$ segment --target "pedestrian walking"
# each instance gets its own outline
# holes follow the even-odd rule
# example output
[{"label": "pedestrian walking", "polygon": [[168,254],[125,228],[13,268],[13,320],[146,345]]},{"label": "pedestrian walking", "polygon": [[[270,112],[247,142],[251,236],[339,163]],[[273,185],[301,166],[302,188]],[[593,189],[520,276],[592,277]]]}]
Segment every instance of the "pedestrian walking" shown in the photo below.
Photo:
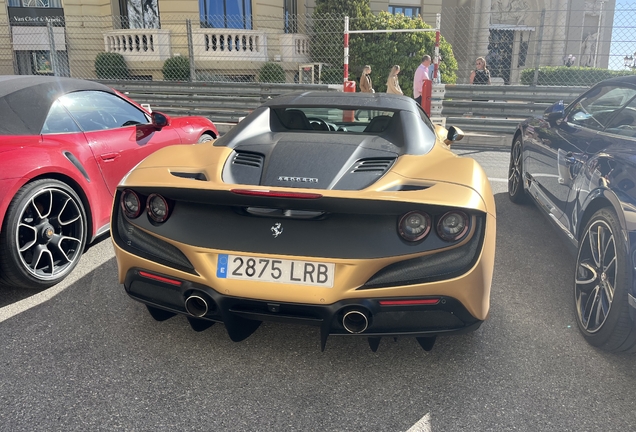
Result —
[{"label": "pedestrian walking", "polygon": [[400,72],[400,66],[395,64],[392,68],[387,81],[387,93],[394,94],[398,94],[403,95],[403,92],[399,84],[398,75]]},{"label": "pedestrian walking", "polygon": [[[365,65],[362,74],[360,78],[360,86],[361,92],[366,93],[375,93],[370,75],[372,70],[370,65]],[[357,110],[354,116],[355,120],[359,120],[359,116],[361,112],[367,112],[367,118],[370,119],[371,117],[371,111],[363,110]]]},{"label": "pedestrian walking", "polygon": [[418,67],[415,72],[413,84],[413,96],[416,102],[421,106],[422,99],[422,95],[421,93],[424,82],[424,80],[430,80],[429,71],[429,67],[431,64],[431,57],[428,55],[424,55],[422,58],[421,63]]}]

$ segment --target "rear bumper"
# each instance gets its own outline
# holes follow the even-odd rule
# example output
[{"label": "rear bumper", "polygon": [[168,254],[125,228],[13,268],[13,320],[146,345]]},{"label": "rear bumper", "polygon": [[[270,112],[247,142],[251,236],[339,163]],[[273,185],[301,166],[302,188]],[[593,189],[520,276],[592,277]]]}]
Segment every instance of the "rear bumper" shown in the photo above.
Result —
[{"label": "rear bumper", "polygon": [[[127,272],[124,283],[127,294],[132,298],[147,305],[170,313],[186,315],[191,319],[224,323],[232,340],[240,341],[252,333],[245,335],[244,329],[262,321],[274,321],[320,326],[323,349],[328,335],[343,335],[373,337],[398,336],[432,337],[439,335],[459,334],[477,330],[483,321],[473,317],[458,300],[447,296],[423,296],[421,300],[438,301],[433,304],[393,305],[382,305],[380,301],[391,300],[400,300],[404,298],[363,298],[342,300],[332,304],[322,305],[281,302],[249,299],[224,295],[210,287],[183,280],[177,280],[170,276],[166,276],[167,280],[160,280],[164,276],[137,268],[133,268]],[[350,332],[343,326],[343,318],[346,313],[353,310],[368,314],[368,326],[364,331],[357,333]],[[188,312],[185,305],[187,299],[193,295],[203,298],[209,307],[206,313],[195,317]]]}]

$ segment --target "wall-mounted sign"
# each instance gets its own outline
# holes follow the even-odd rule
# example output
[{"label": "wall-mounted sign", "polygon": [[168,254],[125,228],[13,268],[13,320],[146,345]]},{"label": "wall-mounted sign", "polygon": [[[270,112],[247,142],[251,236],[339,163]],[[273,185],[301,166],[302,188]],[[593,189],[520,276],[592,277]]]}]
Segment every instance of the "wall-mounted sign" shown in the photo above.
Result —
[{"label": "wall-mounted sign", "polygon": [[48,22],[57,27],[64,27],[64,12],[63,8],[42,8],[20,7],[8,7],[10,25],[15,26],[46,26]]}]

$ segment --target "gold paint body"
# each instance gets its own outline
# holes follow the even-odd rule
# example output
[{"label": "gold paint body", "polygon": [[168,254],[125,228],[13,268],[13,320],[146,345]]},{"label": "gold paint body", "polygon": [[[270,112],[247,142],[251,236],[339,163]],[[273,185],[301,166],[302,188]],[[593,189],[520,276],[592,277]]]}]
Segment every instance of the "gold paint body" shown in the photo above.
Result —
[{"label": "gold paint body", "polygon": [[[456,156],[443,141],[446,129],[437,127],[438,142],[426,156],[402,155],[388,172],[370,187],[357,191],[324,190],[241,185],[224,183],[221,178],[222,168],[233,150],[225,147],[214,147],[212,142],[191,146],[175,146],[162,149],[151,155],[121,181],[120,188],[150,187],[181,187],[191,189],[229,190],[235,188],[320,193],[326,197],[365,199],[420,203],[477,210],[486,214],[484,243],[477,262],[468,272],[456,278],[421,284],[356,290],[379,270],[392,263],[433,253],[441,250],[375,259],[336,259],[266,254],[195,247],[151,234],[177,247],[193,264],[199,276],[180,271],[131,254],[114,245],[119,271],[119,280],[122,284],[129,269],[135,267],[208,286],[225,295],[269,301],[325,305],[345,299],[370,298],[436,296],[448,296],[459,300],[476,319],[483,320],[488,316],[495,252],[496,224],[495,203],[490,184],[484,171],[473,159]],[[283,259],[335,263],[335,279],[333,288],[228,279],[216,278],[217,258],[219,253]],[[209,181],[196,181],[172,176],[169,171],[204,173]],[[428,189],[413,191],[386,191],[399,184],[426,185]],[[452,247],[460,247],[471,237],[472,231],[463,243]]]}]

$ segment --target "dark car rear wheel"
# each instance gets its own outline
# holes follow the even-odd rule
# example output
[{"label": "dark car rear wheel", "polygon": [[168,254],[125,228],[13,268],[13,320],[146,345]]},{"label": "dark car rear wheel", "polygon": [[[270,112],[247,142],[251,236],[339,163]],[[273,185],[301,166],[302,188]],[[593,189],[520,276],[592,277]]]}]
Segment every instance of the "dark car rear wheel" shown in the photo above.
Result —
[{"label": "dark car rear wheel", "polygon": [[0,234],[0,279],[7,285],[36,289],[43,289],[58,283],[68,275],[77,264],[83,252],[87,238],[86,214],[80,199],[73,189],[64,183],[56,180],[44,179],[32,182],[22,187],[14,197],[8,209]]},{"label": "dark car rear wheel", "polygon": [[632,279],[630,266],[628,264],[628,248],[623,237],[617,215],[612,209],[605,208],[596,212],[588,222],[579,245],[575,278],[575,299],[576,317],[579,328],[588,342],[592,345],[608,351],[631,351],[636,345],[636,328],[629,315],[628,290]]},{"label": "dark car rear wheel", "polygon": [[528,200],[524,189],[523,178],[522,144],[520,136],[516,136],[511,149],[508,179],[508,194],[511,201],[518,204],[524,203]]}]

